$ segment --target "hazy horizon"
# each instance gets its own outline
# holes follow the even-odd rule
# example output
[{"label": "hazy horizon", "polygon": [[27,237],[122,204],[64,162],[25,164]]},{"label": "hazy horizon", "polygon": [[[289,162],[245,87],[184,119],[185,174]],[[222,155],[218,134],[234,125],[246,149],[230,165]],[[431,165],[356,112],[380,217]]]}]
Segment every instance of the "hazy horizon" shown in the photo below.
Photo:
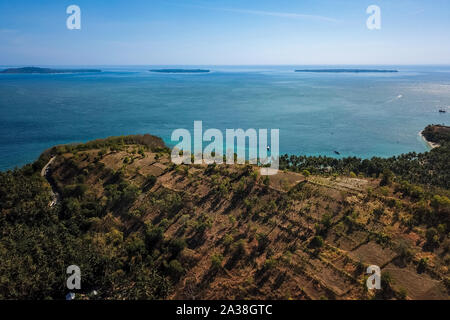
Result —
[{"label": "hazy horizon", "polygon": [[223,66],[232,67],[249,66],[256,67],[260,66],[265,67],[280,67],[284,66],[287,67],[294,66],[292,67],[305,66],[347,66],[351,67],[364,66],[426,66],[446,66],[444,67],[450,66],[450,63],[440,64],[424,64],[374,64],[332,64],[327,63],[315,64],[181,64],[115,64],[22,64],[18,63],[16,64],[1,64],[0,67],[21,66],[33,66],[37,67],[42,66],[46,67],[59,66],[63,67],[66,66],[92,66],[115,67],[136,67],[159,66],[212,66]]}]

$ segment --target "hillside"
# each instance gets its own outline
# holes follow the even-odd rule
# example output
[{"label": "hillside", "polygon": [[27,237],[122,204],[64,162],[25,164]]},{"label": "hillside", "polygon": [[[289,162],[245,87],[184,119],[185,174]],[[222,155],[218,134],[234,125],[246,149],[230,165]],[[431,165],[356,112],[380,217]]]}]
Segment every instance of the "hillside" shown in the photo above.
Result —
[{"label": "hillside", "polygon": [[[450,287],[449,272],[450,253],[449,226],[450,209],[449,190],[439,183],[415,184],[414,179],[386,169],[380,174],[348,171],[337,162],[324,171],[311,165],[313,158],[307,158],[305,168],[294,158],[285,162],[285,170],[269,178],[260,176],[258,168],[250,165],[175,165],[171,163],[169,151],[159,138],[147,135],[113,138],[77,145],[55,147],[45,152],[36,163],[14,171],[0,174],[1,219],[0,266],[0,298],[47,298],[62,299],[67,291],[61,285],[65,278],[65,266],[76,264],[81,267],[83,298],[120,299],[381,299],[448,299]],[[365,286],[365,269],[374,263],[382,269],[382,290],[370,293]],[[94,288],[99,296],[89,295]],[[47,170],[41,171],[50,160]]]}]

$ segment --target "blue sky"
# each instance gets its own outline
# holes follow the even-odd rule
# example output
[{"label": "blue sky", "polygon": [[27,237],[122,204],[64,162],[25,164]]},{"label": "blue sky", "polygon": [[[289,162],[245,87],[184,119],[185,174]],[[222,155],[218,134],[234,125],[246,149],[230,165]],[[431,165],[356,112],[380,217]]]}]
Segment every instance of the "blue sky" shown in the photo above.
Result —
[{"label": "blue sky", "polygon": [[[369,0],[210,0],[206,1],[182,0],[95,0],[13,0],[0,0],[0,65],[137,65],[178,64],[191,65],[336,64],[450,64],[450,1],[446,0]],[[67,30],[66,25],[66,7],[76,3],[81,9],[82,30]],[[366,26],[366,8],[373,3],[381,8],[381,30],[368,30]]]}]

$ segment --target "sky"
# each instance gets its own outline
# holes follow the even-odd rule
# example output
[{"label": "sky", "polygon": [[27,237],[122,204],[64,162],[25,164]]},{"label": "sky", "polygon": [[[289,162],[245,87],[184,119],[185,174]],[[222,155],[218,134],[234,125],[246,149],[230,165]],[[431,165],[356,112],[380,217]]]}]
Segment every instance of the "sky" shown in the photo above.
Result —
[{"label": "sky", "polygon": [[[116,0],[0,0],[0,65],[313,65],[336,64],[370,65],[450,64],[450,0],[288,0]],[[69,30],[66,25],[67,15],[66,8],[70,5],[78,5],[81,10],[81,30]],[[369,30],[365,24],[370,15],[365,12],[369,5],[378,5],[381,10],[381,30]]]}]

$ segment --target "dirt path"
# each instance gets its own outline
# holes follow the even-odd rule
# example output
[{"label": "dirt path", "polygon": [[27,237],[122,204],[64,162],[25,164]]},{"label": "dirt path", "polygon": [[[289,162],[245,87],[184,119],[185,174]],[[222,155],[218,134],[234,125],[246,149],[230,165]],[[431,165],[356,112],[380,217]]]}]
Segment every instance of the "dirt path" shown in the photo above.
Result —
[{"label": "dirt path", "polygon": [[54,184],[48,176],[51,163],[55,160],[56,156],[53,156],[46,165],[42,168],[41,172],[41,176],[46,178],[46,179],[50,185],[52,190],[51,193],[52,197],[52,201],[49,204],[50,207],[52,207],[58,204],[59,202],[60,196],[55,187]]}]

